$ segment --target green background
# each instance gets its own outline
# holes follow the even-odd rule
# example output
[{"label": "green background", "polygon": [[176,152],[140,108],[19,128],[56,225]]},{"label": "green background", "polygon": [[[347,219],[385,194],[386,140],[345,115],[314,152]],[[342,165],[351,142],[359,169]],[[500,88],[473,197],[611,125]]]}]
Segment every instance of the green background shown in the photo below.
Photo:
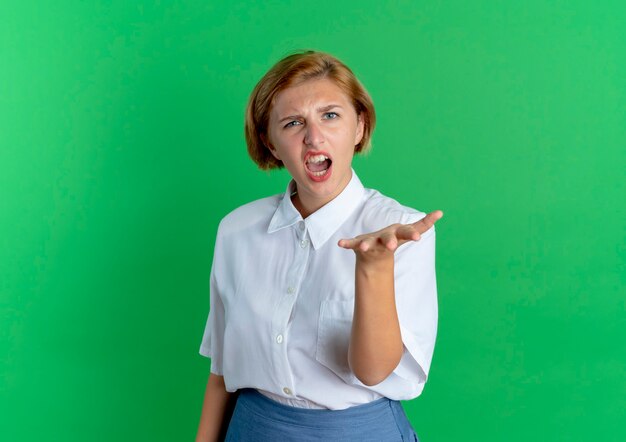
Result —
[{"label": "green background", "polygon": [[351,66],[373,96],[379,118],[371,153],[353,163],[363,183],[422,211],[443,210],[446,216],[438,223],[437,262],[440,313],[438,336],[429,380],[422,395],[404,405],[421,441],[626,440],[625,159],[626,133],[626,7],[622,1],[438,2],[213,2],[188,0],[177,2],[0,2],[0,441],[181,441],[194,439],[210,362],[197,354],[209,307],[209,274],[217,223],[227,212],[248,201],[284,191],[288,178],[285,172],[261,173],[247,157],[243,136],[243,112],[250,90],[269,67],[291,50],[311,48],[331,52]]}]

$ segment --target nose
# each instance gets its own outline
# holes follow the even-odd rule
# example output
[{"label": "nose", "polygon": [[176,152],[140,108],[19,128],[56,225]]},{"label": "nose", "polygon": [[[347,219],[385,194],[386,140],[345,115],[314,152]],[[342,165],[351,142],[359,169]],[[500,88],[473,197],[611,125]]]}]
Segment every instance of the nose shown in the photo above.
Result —
[{"label": "nose", "polygon": [[324,135],[322,129],[314,122],[310,122],[312,123],[307,123],[304,140],[304,142],[307,146],[315,148],[322,144],[325,140]]}]

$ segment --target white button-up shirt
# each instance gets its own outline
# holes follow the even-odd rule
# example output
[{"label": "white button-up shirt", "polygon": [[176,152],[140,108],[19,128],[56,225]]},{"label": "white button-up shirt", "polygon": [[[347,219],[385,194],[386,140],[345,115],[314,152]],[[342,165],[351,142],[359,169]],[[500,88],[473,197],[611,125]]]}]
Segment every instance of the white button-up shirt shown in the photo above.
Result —
[{"label": "white button-up shirt", "polygon": [[365,386],[348,367],[348,351],[355,298],[355,252],[337,246],[338,240],[376,231],[395,223],[413,223],[424,217],[425,213],[406,207],[374,190],[364,188],[353,169],[351,181],[337,197],[303,220],[290,198],[296,184],[291,180],[285,193],[251,202],[236,209],[221,220],[218,229],[210,279],[210,309],[199,353],[211,359],[211,372],[224,377],[226,391],[233,392],[241,388],[254,388],[272,399],[291,406],[310,408],[342,409],[372,401],[384,396],[396,400],[410,400],[421,393],[427,378],[436,340],[438,310],[435,269],[435,226],[423,234],[420,240],[404,244],[395,251],[395,294],[404,352],[399,364],[387,378],[377,385]]}]

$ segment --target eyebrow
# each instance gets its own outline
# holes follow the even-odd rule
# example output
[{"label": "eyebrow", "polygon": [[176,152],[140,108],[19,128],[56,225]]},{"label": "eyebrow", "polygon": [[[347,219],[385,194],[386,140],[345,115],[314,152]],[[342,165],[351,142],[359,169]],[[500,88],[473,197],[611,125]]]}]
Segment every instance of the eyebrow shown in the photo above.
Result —
[{"label": "eyebrow", "polygon": [[[329,104],[329,105],[321,107],[317,109],[317,112],[326,112],[330,110],[330,109],[337,108],[342,109],[342,106],[341,106],[337,104]],[[279,120],[279,123],[282,122],[286,120],[295,119],[301,116],[299,115],[291,115],[283,118]]]}]

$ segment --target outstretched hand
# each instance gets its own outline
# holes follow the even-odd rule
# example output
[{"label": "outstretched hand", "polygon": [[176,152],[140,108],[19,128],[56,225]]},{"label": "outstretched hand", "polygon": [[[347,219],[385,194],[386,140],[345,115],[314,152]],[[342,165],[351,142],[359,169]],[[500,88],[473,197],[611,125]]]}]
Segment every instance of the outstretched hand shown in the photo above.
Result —
[{"label": "outstretched hand", "polygon": [[342,239],[338,241],[338,246],[347,249],[352,249],[358,256],[376,259],[388,256],[394,253],[397,248],[409,241],[416,241],[420,239],[422,234],[431,228],[443,215],[442,210],[436,210],[428,214],[420,220],[411,224],[393,224],[379,231],[370,233],[363,234],[351,239]]}]

